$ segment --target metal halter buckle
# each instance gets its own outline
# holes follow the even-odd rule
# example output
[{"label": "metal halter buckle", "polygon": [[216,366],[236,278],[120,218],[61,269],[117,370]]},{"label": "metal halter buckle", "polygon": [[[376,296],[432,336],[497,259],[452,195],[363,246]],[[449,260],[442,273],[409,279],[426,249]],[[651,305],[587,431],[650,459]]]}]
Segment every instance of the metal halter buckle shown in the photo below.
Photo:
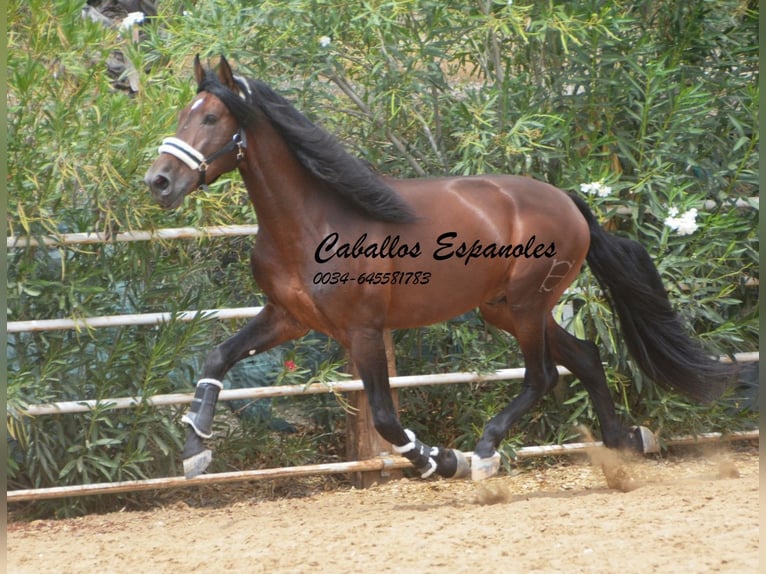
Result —
[{"label": "metal halter buckle", "polygon": [[237,132],[233,137],[233,141],[234,141],[237,147],[237,152],[236,158],[239,162],[244,158],[245,154],[244,153],[244,143],[242,139],[241,132]]}]

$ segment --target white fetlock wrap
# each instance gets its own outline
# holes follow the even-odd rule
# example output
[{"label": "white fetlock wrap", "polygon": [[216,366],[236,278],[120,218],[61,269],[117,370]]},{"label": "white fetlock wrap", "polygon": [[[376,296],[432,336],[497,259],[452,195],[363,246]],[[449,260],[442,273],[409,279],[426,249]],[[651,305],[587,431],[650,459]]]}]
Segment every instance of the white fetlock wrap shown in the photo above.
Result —
[{"label": "white fetlock wrap", "polygon": [[211,384],[218,387],[218,388],[222,390],[224,386],[222,382],[216,379],[210,378],[202,378],[197,381],[196,386],[198,386],[201,384]]},{"label": "white fetlock wrap", "polygon": [[[217,379],[209,378],[202,378],[196,383],[197,390],[194,397],[189,411],[182,416],[181,422],[189,425],[199,437],[206,439],[212,438],[212,419],[218,392],[224,388],[223,383]],[[210,385],[218,388],[211,402],[205,392],[199,396],[199,386],[203,384]]]},{"label": "white fetlock wrap", "polygon": [[491,457],[485,458],[480,458],[477,454],[473,453],[471,460],[471,476],[473,481],[481,481],[494,475],[498,472],[500,465],[500,453],[496,451]]},{"label": "white fetlock wrap", "polygon": [[213,434],[212,432],[206,432],[199,427],[196,422],[194,413],[185,413],[181,418],[181,422],[190,426],[198,437],[205,439],[209,439],[212,438]]},{"label": "white fetlock wrap", "polygon": [[437,469],[437,464],[433,457],[429,457],[429,468],[424,472],[420,475],[422,479],[425,479],[431,476]]},{"label": "white fetlock wrap", "polygon": [[412,450],[416,447],[415,443],[416,437],[413,431],[409,429],[405,429],[404,431],[408,438],[410,442],[409,442],[402,446],[392,445],[393,450],[398,454],[403,454],[408,452]]},{"label": "white fetlock wrap", "polygon": [[[392,443],[392,449],[398,454],[404,454],[416,449],[416,436],[414,432],[408,428],[404,431],[410,442],[400,446],[394,445]],[[438,454],[438,448],[433,446],[429,454],[428,467],[420,476],[424,479],[430,477],[437,469],[437,463],[433,457],[434,453]]]}]

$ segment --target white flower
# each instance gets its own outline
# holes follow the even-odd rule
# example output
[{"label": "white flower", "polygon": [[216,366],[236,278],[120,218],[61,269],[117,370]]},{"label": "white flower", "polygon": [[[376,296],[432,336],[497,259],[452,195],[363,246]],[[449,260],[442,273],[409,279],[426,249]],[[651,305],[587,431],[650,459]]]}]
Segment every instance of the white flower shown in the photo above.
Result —
[{"label": "white flower", "polygon": [[692,208],[679,216],[677,216],[679,212],[677,208],[671,207],[668,211],[668,217],[664,220],[664,224],[677,232],[681,236],[693,234],[699,227],[696,222],[696,218],[698,214],[698,210],[696,208]]},{"label": "white flower", "polygon": [[319,45],[323,48],[329,47],[331,45],[332,41],[330,37],[326,36],[323,36],[319,38]]},{"label": "white flower", "polygon": [[611,187],[606,185],[601,181],[597,182],[582,184],[580,185],[580,189],[582,193],[589,195],[596,195],[599,197],[606,197],[610,195],[612,191]]},{"label": "white flower", "polygon": [[143,22],[145,17],[144,12],[129,12],[120,24],[120,29],[124,30],[129,29],[135,25]]}]

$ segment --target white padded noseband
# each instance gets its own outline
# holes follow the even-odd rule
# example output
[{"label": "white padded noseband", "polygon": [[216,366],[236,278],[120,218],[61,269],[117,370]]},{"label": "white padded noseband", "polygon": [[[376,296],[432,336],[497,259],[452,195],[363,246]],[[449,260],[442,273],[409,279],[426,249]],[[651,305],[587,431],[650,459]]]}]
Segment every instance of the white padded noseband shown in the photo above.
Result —
[{"label": "white padded noseband", "polygon": [[204,163],[205,159],[204,155],[182,140],[174,137],[168,137],[163,140],[158,150],[160,154],[165,153],[169,154],[180,160],[192,170],[197,170]]}]

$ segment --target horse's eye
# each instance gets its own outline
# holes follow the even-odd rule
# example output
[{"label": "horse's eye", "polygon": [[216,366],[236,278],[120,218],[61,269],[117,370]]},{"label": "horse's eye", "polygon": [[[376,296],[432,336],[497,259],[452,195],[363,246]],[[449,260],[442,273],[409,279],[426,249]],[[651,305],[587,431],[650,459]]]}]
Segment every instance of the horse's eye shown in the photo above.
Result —
[{"label": "horse's eye", "polygon": [[207,114],[203,119],[203,124],[210,125],[212,125],[216,123],[218,118],[215,115],[211,114]]}]

